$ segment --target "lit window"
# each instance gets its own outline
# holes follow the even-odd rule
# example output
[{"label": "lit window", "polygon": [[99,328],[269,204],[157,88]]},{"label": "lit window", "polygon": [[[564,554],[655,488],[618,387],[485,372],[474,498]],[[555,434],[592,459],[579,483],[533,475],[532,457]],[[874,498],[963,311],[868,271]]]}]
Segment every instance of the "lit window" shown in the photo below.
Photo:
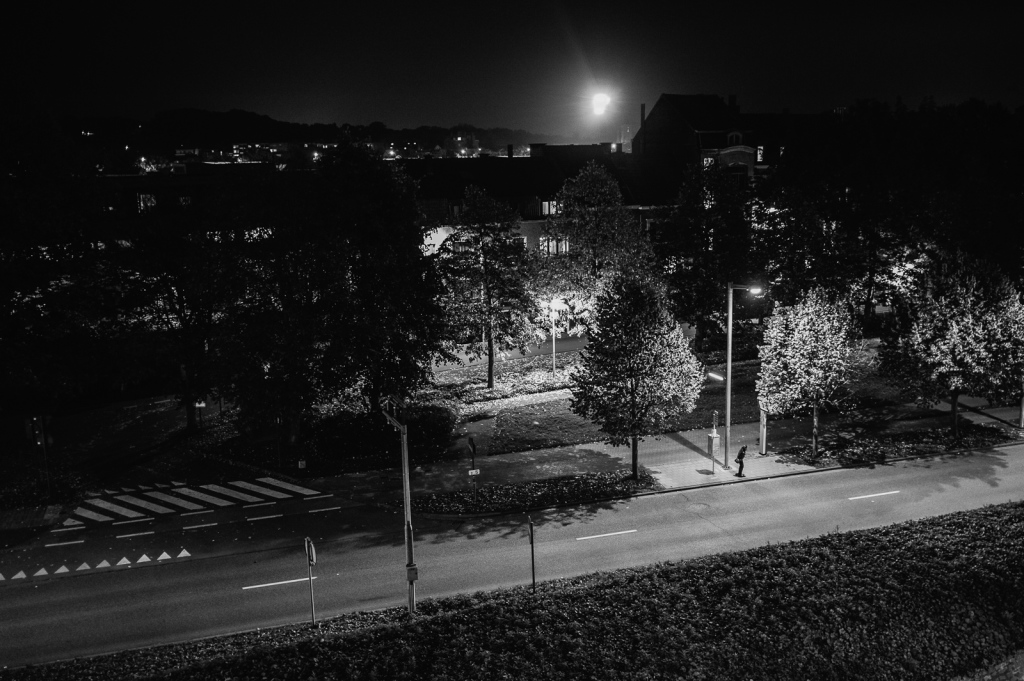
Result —
[{"label": "lit window", "polygon": [[559,207],[557,201],[542,201],[542,215],[555,215],[559,213]]},{"label": "lit window", "polygon": [[757,162],[763,162],[764,158],[764,147],[762,146],[758,146],[757,149]]},{"label": "lit window", "polygon": [[560,239],[549,237],[542,237],[540,241],[540,248],[541,252],[550,255],[559,255],[568,253],[569,247],[568,241],[564,239]]},{"label": "lit window", "polygon": [[156,197],[152,194],[138,194],[138,209],[140,213],[150,212],[156,205]]}]

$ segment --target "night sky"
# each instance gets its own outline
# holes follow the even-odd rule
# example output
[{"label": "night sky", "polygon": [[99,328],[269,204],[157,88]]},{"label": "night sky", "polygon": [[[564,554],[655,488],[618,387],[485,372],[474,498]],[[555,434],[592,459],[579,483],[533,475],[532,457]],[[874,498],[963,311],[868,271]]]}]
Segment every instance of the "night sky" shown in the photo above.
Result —
[{"label": "night sky", "polygon": [[[5,74],[18,98],[66,112],[147,117],[169,108],[243,109],[288,122],[366,124],[379,120],[391,128],[468,123],[481,127],[509,127],[589,141],[612,138],[620,125],[638,126],[641,102],[652,108],[660,93],[736,95],[743,112],[818,112],[861,99],[902,100],[913,109],[928,95],[941,105],[974,97],[1013,108],[1023,105],[1020,14],[980,13],[973,4],[946,10],[937,4],[919,5],[926,13],[855,3],[811,13],[782,12],[776,3],[674,3],[674,10],[659,10],[656,3],[419,3],[419,9],[406,9],[407,3],[329,3],[312,8],[306,3],[275,3],[276,10],[248,2],[234,14],[221,3],[127,3],[112,10],[99,3],[83,3],[72,9],[39,3],[8,24],[4,42]],[[602,89],[613,97],[606,117],[597,120],[588,109],[589,96]]]}]

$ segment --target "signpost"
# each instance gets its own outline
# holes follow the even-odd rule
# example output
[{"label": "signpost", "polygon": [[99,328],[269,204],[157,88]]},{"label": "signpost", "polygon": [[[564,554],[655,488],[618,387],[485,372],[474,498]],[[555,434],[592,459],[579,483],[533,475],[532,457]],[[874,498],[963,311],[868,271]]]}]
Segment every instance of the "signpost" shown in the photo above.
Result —
[{"label": "signpost", "polygon": [[480,474],[480,470],[475,468],[468,471],[469,476],[471,476],[473,484],[474,490],[474,502],[478,501],[478,497],[477,493],[478,491],[476,479],[474,476],[478,476]]},{"label": "signpost", "polygon": [[415,583],[418,579],[418,569],[416,565],[414,556],[413,529],[411,522],[411,497],[409,477],[408,446],[408,427],[388,411],[401,405],[401,401],[390,395],[385,401],[382,407],[382,412],[392,426],[398,430],[401,436],[403,486],[406,550],[407,558],[408,604],[410,616],[415,614]]},{"label": "signpost", "polygon": [[530,516],[528,516],[529,526],[529,532],[531,551],[531,566],[532,588],[532,592],[536,593],[535,559],[534,529],[534,525]]},{"label": "signpost", "polygon": [[312,568],[316,563],[316,553],[314,544],[310,538],[306,536],[305,541],[305,549],[307,557],[309,578],[309,584],[311,607],[311,622],[315,625],[315,609],[312,576]]}]

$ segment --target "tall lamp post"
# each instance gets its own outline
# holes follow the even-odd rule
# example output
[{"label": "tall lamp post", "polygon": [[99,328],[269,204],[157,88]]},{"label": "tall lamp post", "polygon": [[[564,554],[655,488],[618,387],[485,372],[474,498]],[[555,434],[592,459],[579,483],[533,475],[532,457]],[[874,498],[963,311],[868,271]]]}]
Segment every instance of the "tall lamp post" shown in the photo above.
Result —
[{"label": "tall lamp post", "polygon": [[730,436],[731,422],[731,397],[732,375],[732,331],[733,309],[733,289],[748,291],[755,295],[761,293],[762,288],[751,285],[735,285],[728,281],[727,332],[726,366],[725,420],[723,460],[723,469],[729,469]]},{"label": "tall lamp post", "polygon": [[388,396],[382,407],[382,412],[387,419],[399,432],[401,437],[403,488],[405,524],[405,537],[407,560],[408,602],[408,610],[411,617],[416,611],[416,592],[415,583],[418,578],[418,569],[415,563],[413,540],[413,528],[411,522],[411,500],[409,476],[408,443],[408,427],[388,411],[389,409],[397,411],[396,407],[402,406],[401,402],[393,396]]},{"label": "tall lamp post", "polygon": [[554,298],[546,304],[549,309],[549,315],[551,323],[552,355],[552,375],[554,376],[556,372],[556,360],[555,356],[556,348],[556,336],[557,334],[556,323],[559,311],[567,309],[567,306],[563,303],[561,299]]}]

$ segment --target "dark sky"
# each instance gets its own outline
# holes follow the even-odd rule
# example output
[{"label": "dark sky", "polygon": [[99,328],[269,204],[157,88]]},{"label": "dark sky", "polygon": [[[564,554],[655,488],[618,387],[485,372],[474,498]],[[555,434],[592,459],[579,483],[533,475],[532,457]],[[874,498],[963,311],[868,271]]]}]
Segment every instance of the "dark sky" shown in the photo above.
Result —
[{"label": "dark sky", "polygon": [[[286,121],[365,124],[378,120],[393,128],[469,123],[483,127],[521,128],[535,133],[573,136],[584,142],[611,138],[620,124],[638,125],[641,102],[651,109],[660,93],[736,95],[743,111],[817,112],[860,99],[902,100],[913,108],[930,95],[941,105],[974,97],[1013,108],[1023,105],[1020,13],[981,12],[974,4],[957,3],[956,10],[921,4],[921,12],[855,3],[819,3],[825,10],[800,13],[779,10],[780,3],[674,3],[673,10],[656,10],[656,3],[542,2],[419,3],[414,10],[410,3],[274,3],[275,10],[247,2],[232,13],[222,1],[201,3],[130,3],[110,10],[101,3],[81,3],[74,9],[39,2],[21,20],[8,22],[4,44],[6,78],[13,78],[17,95],[75,111],[147,117],[162,109],[189,107],[220,111],[243,109]],[[600,89],[612,95],[613,105],[602,120],[587,110],[590,96]]]}]

